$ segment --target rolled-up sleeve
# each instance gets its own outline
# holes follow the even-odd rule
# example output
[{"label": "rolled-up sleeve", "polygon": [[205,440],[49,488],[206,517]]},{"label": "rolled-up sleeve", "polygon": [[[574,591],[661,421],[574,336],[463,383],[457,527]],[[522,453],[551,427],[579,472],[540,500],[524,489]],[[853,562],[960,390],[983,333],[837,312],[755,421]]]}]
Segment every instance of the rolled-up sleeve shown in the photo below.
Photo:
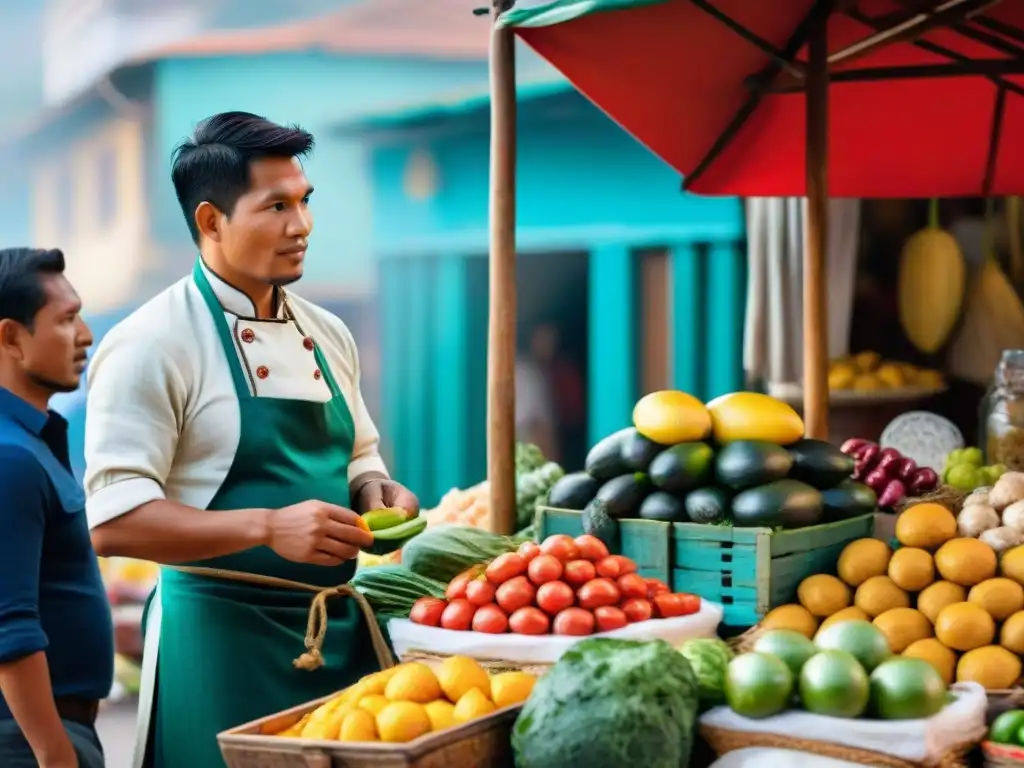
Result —
[{"label": "rolled-up sleeve", "polygon": [[90,365],[86,416],[85,447],[86,469],[84,482],[87,498],[86,509],[90,527],[94,528],[129,512],[144,504],[165,498],[164,486],[171,469],[180,433],[188,390],[185,373],[188,364],[172,354],[156,340],[120,334],[116,328],[101,344]]},{"label": "rolled-up sleeve", "polygon": [[348,471],[349,482],[367,472],[378,472],[387,477],[389,473],[379,451],[380,435],[367,409],[361,392],[359,355],[352,333],[338,321],[342,328],[346,352],[350,359],[350,380],[341,385],[345,388],[354,426],[354,443]]},{"label": "rolled-up sleeve", "polygon": [[3,534],[0,538],[0,628],[0,663],[10,663],[47,648],[48,639],[41,626],[38,606],[39,576],[45,528],[47,476],[36,458],[23,448],[0,446],[0,484],[4,497],[0,510]]}]

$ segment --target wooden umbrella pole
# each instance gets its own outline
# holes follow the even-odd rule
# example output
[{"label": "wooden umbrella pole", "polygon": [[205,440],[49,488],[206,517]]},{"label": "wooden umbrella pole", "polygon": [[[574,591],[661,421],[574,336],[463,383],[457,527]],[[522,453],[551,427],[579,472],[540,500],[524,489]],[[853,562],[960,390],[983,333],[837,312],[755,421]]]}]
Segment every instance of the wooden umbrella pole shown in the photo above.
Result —
[{"label": "wooden umbrella pole", "polygon": [[[491,115],[489,297],[487,431],[488,476],[490,488],[491,531],[506,534],[514,533],[516,526],[515,471],[515,388],[516,324],[516,253],[515,230],[516,160],[516,99],[514,38],[511,29],[492,26],[490,61]],[[502,0],[494,0],[494,19],[507,4]]]},{"label": "wooden umbrella pole", "polygon": [[803,341],[804,415],[807,437],[824,440],[828,438],[829,426],[827,299],[828,199],[828,49],[826,16],[811,34],[808,45],[808,60],[806,91],[806,179],[808,203],[803,264]]}]

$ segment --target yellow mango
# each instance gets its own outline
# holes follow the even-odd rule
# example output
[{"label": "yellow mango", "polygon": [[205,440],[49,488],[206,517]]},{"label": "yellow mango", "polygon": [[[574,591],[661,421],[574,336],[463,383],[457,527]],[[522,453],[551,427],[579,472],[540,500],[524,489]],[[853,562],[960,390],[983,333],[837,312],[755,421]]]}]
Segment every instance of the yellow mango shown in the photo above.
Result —
[{"label": "yellow mango", "polygon": [[792,444],[804,436],[804,424],[799,414],[788,404],[764,394],[752,392],[737,392],[721,396],[708,403],[707,408],[710,413],[714,438],[719,444],[742,440],[759,440],[782,445]]}]

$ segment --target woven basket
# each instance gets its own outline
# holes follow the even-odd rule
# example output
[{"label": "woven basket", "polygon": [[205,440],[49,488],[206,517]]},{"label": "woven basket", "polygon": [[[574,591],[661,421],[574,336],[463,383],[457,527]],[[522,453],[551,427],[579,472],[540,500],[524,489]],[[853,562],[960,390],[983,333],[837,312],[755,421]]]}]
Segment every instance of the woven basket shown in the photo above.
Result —
[{"label": "woven basket", "polygon": [[1024,764],[1024,748],[1011,745],[999,744],[985,740],[982,744],[985,768],[1021,768]]},{"label": "woven basket", "polygon": [[[478,664],[490,674],[499,674],[504,672],[521,671],[539,677],[549,671],[553,665],[548,663],[530,662],[519,662],[510,660],[475,658]],[[411,650],[401,656],[400,661],[404,663],[411,662],[421,662],[434,669],[438,668],[451,655],[439,654],[417,650]]]},{"label": "woven basket", "polygon": [[757,639],[765,630],[759,625],[755,625],[741,634],[727,640],[727,643],[730,647],[737,655],[749,652],[753,650],[753,646]]},{"label": "woven basket", "polygon": [[968,742],[951,749],[940,758],[926,763],[911,762],[883,753],[827,742],[792,738],[777,734],[732,730],[701,725],[700,730],[701,735],[718,756],[740,749],[753,747],[782,749],[805,752],[861,765],[877,766],[883,768],[968,768],[967,756],[974,746],[974,742]]},{"label": "woven basket", "polygon": [[946,507],[956,516],[961,511],[964,501],[969,494],[947,485],[942,485],[934,491],[919,497],[906,497],[897,504],[895,512],[900,513],[912,505],[923,503],[936,503]]}]

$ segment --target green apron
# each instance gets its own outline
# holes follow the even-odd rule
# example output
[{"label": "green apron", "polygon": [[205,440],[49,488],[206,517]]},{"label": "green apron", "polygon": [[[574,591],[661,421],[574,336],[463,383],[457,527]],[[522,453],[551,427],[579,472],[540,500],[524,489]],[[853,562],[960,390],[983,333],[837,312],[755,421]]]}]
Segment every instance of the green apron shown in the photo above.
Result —
[{"label": "green apron", "polygon": [[[380,668],[363,615],[354,600],[344,598],[328,601],[323,667],[311,672],[292,665],[304,647],[312,593],[271,588],[193,574],[162,567],[158,588],[147,607],[143,687],[135,765],[150,768],[224,768],[216,737],[219,732],[329,694]],[[240,440],[230,471],[207,509],[280,508],[313,499],[342,506],[349,506],[348,466],[354,441],[354,425],[348,406],[318,346],[312,352],[333,397],[326,403],[253,396],[242,368],[224,312],[198,262],[192,275],[213,317],[232,375],[240,409]],[[230,555],[186,565],[273,577],[326,588],[346,583],[355,572],[355,561],[332,567],[292,563],[264,546]],[[305,343],[296,321],[296,345]]]}]

